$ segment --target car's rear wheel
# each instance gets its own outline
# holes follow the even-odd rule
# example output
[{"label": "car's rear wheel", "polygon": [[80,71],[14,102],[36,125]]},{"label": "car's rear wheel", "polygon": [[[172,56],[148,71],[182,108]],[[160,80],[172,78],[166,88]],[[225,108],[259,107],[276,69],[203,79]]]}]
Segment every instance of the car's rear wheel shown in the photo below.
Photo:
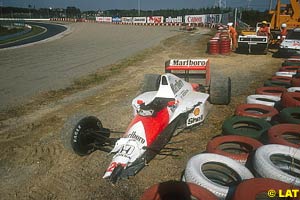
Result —
[{"label": "car's rear wheel", "polygon": [[231,79],[228,77],[216,77],[212,79],[211,80],[210,86],[209,88],[210,98],[210,102],[213,104],[226,105],[230,103],[231,95]]}]

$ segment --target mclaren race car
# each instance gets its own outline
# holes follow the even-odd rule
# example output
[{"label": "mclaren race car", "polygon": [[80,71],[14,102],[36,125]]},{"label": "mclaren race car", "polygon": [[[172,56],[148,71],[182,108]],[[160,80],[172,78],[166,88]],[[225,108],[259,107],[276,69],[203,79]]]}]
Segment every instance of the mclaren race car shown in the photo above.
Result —
[{"label": "mclaren race car", "polygon": [[[157,155],[168,143],[173,135],[187,128],[199,125],[204,121],[208,113],[208,108],[210,103],[221,104],[228,104],[230,101],[230,78],[221,77],[211,80],[209,75],[209,85],[192,84],[177,76],[171,73],[165,73],[161,75],[145,75],[145,83],[144,92],[132,100],[132,106],[134,113],[133,118],[126,131],[121,138],[110,138],[110,134],[115,132],[103,127],[101,121],[97,118],[93,116],[84,117],[77,122],[74,127],[68,130],[70,137],[68,141],[71,145],[74,152],[80,156],[84,156],[89,154],[96,150],[102,150],[113,154],[112,160],[104,173],[103,178],[107,179],[114,183],[121,179],[127,178],[135,175]],[[173,65],[165,68],[167,72],[177,69],[187,72],[191,69],[197,70],[197,66],[191,66],[190,59],[185,63],[177,60],[173,60]],[[191,77],[189,74],[185,73],[185,78]],[[203,68],[196,63],[201,71]]]}]

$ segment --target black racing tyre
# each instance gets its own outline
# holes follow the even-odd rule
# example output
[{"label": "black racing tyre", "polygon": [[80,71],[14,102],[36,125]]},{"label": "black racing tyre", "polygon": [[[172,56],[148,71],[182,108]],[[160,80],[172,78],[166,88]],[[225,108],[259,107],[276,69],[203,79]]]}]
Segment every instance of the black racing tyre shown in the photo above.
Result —
[{"label": "black racing tyre", "polygon": [[[75,116],[71,118],[66,122],[64,127],[61,133],[64,146],[69,149],[71,149],[77,154],[81,156],[89,155],[91,153],[96,150],[94,145],[95,141],[95,139],[89,134],[94,133],[102,128],[102,124],[100,120],[96,117],[92,116],[85,116],[85,117],[78,115],[80,116]],[[105,137],[109,137],[108,133]]]},{"label": "black racing tyre", "polygon": [[287,107],[289,108],[285,108],[282,110],[281,111],[279,115],[280,117],[280,121],[284,123],[300,124],[300,107]]},{"label": "black racing tyre", "polygon": [[[269,190],[275,190],[276,192],[280,190],[282,191],[282,194],[286,194],[286,191],[289,190],[294,189],[298,189],[293,184],[289,184],[284,182],[268,178],[252,178],[254,179],[249,179],[244,181],[238,185],[231,200],[245,200],[266,199],[271,199],[273,198],[268,197],[267,194]],[[273,199],[277,199],[279,198],[274,197]],[[293,199],[288,198],[291,200]],[[284,199],[286,198],[281,198]]]},{"label": "black racing tyre", "polygon": [[272,80],[268,80],[264,82],[264,86],[269,87],[273,86],[276,87],[282,87],[287,88],[291,87],[291,83],[283,82],[285,81]]},{"label": "black racing tyre", "polygon": [[234,116],[232,117],[227,119],[223,122],[222,129],[222,133],[225,135],[237,135],[249,137],[256,139],[262,139],[261,137],[264,135],[271,126],[268,122],[262,119],[240,116]]},{"label": "black racing tyre", "polygon": [[268,106],[260,104],[241,104],[236,107],[235,114],[237,116],[244,116],[257,118],[264,119],[268,121],[271,121],[274,116],[278,115],[278,110],[271,106]]},{"label": "black racing tyre", "polygon": [[286,92],[286,88],[280,87],[259,87],[261,88],[257,88],[255,92],[256,94],[265,95],[271,95],[281,97],[282,93],[285,92]]},{"label": "black racing tyre", "polygon": [[142,85],[142,93],[152,91],[157,91],[159,89],[160,79],[161,76],[158,74],[146,74],[145,73],[144,78]]},{"label": "black racing tyre", "polygon": [[298,92],[286,92],[282,94],[281,103],[282,101],[282,106],[285,107],[300,107],[300,93]]},{"label": "black racing tyre", "polygon": [[253,162],[253,166],[255,171],[260,177],[270,178],[291,184],[300,187],[300,153],[299,149],[283,145],[275,144],[268,144],[270,145],[265,145],[261,147],[256,150]]},{"label": "black racing tyre", "polygon": [[225,105],[229,104],[231,99],[231,79],[228,77],[214,77],[216,78],[212,78],[211,81],[209,89],[209,95],[210,93],[209,99],[212,104]]},{"label": "black racing tyre", "polygon": [[193,183],[189,183],[176,181],[167,181],[169,182],[165,182],[153,185],[144,192],[141,197],[140,200],[186,200],[190,199],[205,200],[218,200],[218,198],[212,193],[208,190],[200,186]]},{"label": "black racing tyre", "polygon": [[256,140],[248,137],[242,136],[233,135],[229,135],[227,136],[222,136],[216,137],[209,141],[206,148],[206,152],[210,153],[214,153],[228,157],[233,159],[243,164],[245,164],[250,154],[255,151],[258,147],[262,146],[263,144]]},{"label": "black racing tyre", "polygon": [[269,143],[274,144],[279,144],[288,146],[296,148],[300,148],[300,124],[279,124],[272,127],[268,130],[268,133]]},{"label": "black racing tyre", "polygon": [[189,160],[185,169],[184,178],[186,182],[194,183],[203,187],[209,190],[213,193],[220,199],[224,200],[228,196],[229,188],[237,185],[243,180],[253,178],[252,174],[245,166],[230,158],[221,155],[209,153],[197,154],[199,155],[194,156]]}]

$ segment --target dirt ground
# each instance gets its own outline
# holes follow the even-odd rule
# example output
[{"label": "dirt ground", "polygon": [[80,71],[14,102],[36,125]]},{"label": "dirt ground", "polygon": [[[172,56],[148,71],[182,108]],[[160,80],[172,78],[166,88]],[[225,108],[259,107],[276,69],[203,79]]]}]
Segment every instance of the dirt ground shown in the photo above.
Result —
[{"label": "dirt ground", "polygon": [[[1,199],[99,199],[132,200],[138,199],[146,188],[157,183],[170,180],[179,180],[189,158],[194,155],[204,151],[207,143],[211,137],[220,134],[222,122],[228,117],[232,115],[236,106],[245,102],[247,95],[253,94],[256,88],[263,85],[264,81],[272,76],[280,66],[281,59],[272,58],[272,54],[264,55],[245,55],[232,53],[228,56],[212,56],[205,53],[207,40],[212,36],[209,30],[204,29],[194,33],[182,33],[162,42],[154,49],[158,51],[150,55],[145,59],[125,68],[121,72],[110,77],[100,85],[94,87],[99,89],[94,94],[81,98],[64,97],[65,99],[47,104],[36,108],[25,116],[0,121],[0,187]],[[173,58],[194,58],[196,57],[209,58],[212,69],[212,78],[217,74],[232,77],[232,102],[227,106],[213,106],[208,117],[203,125],[191,131],[186,131],[172,139],[173,144],[167,146],[183,149],[176,152],[177,157],[170,157],[158,156],[136,176],[119,182],[114,186],[101,178],[112,157],[103,152],[97,151],[86,157],[80,157],[63,148],[60,137],[62,128],[67,119],[74,115],[85,113],[99,117],[105,126],[117,130],[125,130],[132,117],[131,101],[138,93],[144,74],[151,73],[164,73],[164,61]],[[86,91],[74,95],[80,96]]]}]

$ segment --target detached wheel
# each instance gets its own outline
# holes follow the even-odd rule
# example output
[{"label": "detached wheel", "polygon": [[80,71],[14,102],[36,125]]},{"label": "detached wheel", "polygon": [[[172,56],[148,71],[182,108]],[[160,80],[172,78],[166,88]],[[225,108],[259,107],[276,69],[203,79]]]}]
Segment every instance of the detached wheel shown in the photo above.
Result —
[{"label": "detached wheel", "polygon": [[144,78],[142,85],[142,93],[152,91],[157,91],[159,87],[160,81],[160,77],[162,77],[158,74],[146,74],[145,73]]},{"label": "detached wheel", "polygon": [[[89,155],[91,153],[96,150],[95,145],[95,144],[99,144],[99,141],[96,141],[94,137],[91,135],[96,134],[97,130],[98,131],[103,127],[101,122],[97,117],[91,116],[75,116],[68,120],[65,125],[62,131],[62,139],[65,147],[72,150],[77,154],[81,156]],[[109,137],[109,134],[105,134],[104,137]]]},{"label": "detached wheel", "polygon": [[230,103],[231,95],[231,79],[228,77],[217,77],[213,79],[211,79],[211,81],[209,90],[210,92],[210,101],[212,104],[225,105],[229,104]]}]

